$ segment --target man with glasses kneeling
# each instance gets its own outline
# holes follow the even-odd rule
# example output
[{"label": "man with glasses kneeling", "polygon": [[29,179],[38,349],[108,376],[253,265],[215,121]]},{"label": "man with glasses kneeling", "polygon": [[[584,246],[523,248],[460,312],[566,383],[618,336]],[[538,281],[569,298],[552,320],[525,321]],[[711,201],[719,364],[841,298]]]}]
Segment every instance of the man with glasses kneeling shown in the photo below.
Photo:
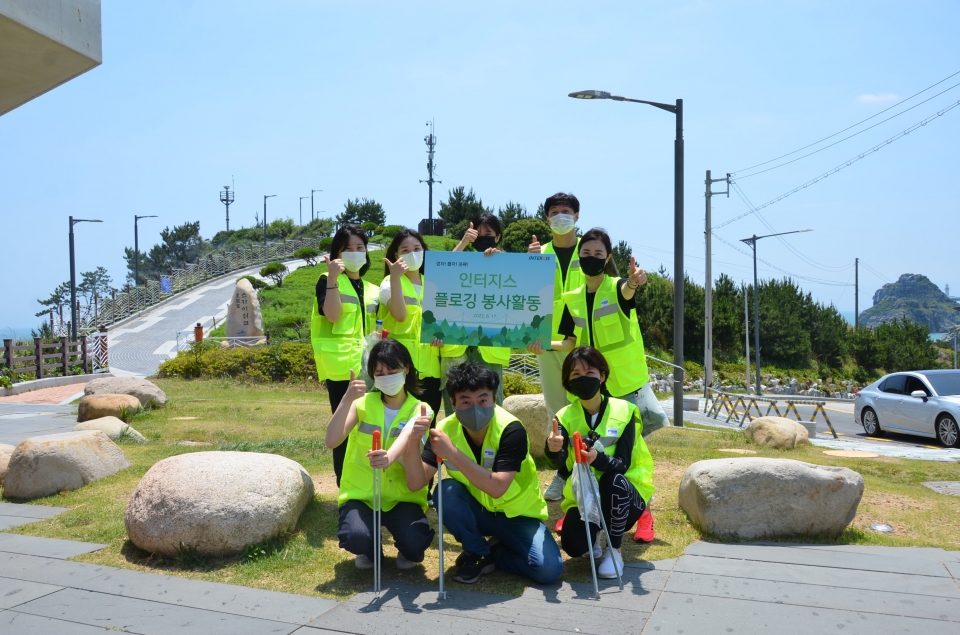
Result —
[{"label": "man with glasses kneeling", "polygon": [[416,435],[412,435],[405,454],[407,485],[414,491],[425,486],[437,472],[437,457],[442,458],[449,475],[441,482],[444,526],[462,545],[454,580],[470,585],[497,568],[532,579],[537,584],[553,583],[562,573],[562,560],[558,546],[544,523],[548,517],[547,505],[540,490],[536,466],[529,452],[529,441],[526,431],[516,417],[494,403],[500,379],[492,370],[473,362],[468,362],[449,369],[446,386],[457,412],[438,422],[422,450]]}]

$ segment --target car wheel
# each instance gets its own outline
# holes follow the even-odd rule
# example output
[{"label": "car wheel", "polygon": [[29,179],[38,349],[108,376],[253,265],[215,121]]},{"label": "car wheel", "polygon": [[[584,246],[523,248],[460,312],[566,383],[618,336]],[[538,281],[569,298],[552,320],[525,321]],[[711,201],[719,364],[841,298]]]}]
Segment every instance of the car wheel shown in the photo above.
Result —
[{"label": "car wheel", "polygon": [[936,429],[938,441],[945,447],[956,447],[960,448],[960,430],[956,421],[952,416],[944,414],[937,421]]},{"label": "car wheel", "polygon": [[863,427],[867,435],[879,437],[884,435],[884,431],[881,429],[878,418],[874,410],[868,407],[864,409],[861,416]]}]

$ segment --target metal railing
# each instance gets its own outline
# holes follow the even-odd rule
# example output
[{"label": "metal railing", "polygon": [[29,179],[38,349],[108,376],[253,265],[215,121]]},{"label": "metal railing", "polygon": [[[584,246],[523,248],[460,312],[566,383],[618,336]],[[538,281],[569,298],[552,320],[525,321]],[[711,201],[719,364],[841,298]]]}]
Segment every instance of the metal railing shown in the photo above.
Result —
[{"label": "metal railing", "polygon": [[[757,396],[745,394],[727,393],[708,388],[705,403],[704,413],[708,416],[718,420],[725,411],[727,424],[732,420],[737,421],[740,428],[748,420],[753,422],[752,410],[755,410],[758,417],[769,416],[772,409],[778,416],[782,416],[778,406],[779,398]],[[839,438],[825,410],[825,401],[810,399],[783,399],[787,405],[784,415],[789,415],[792,410],[798,422],[804,421],[796,408],[797,404],[815,406],[810,422],[814,424],[818,413],[822,415],[834,438]],[[760,403],[767,403],[766,413],[762,414],[760,408]]]}]

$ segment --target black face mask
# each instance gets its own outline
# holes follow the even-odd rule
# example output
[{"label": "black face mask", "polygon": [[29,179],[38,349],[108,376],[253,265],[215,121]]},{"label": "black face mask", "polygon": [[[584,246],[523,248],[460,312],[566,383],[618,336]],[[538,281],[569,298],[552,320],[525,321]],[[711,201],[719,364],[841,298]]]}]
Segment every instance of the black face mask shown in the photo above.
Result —
[{"label": "black face mask", "polygon": [[570,392],[578,398],[586,401],[593,398],[598,392],[602,384],[601,380],[597,378],[589,376],[581,376],[576,378],[569,380]]},{"label": "black face mask", "polygon": [[596,276],[603,273],[606,263],[606,259],[592,256],[586,256],[579,259],[581,269],[586,276]]},{"label": "black face mask", "polygon": [[496,247],[497,243],[496,237],[492,236],[478,236],[473,243],[474,248],[479,252],[483,252],[487,249]]}]

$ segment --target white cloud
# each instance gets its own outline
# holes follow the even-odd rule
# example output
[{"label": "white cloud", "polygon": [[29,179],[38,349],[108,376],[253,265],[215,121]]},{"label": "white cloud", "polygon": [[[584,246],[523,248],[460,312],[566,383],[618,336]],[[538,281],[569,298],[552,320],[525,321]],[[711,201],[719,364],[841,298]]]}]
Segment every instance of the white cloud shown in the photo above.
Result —
[{"label": "white cloud", "polygon": [[857,100],[862,103],[880,103],[894,101],[898,100],[899,98],[898,94],[888,93],[884,93],[882,94],[864,94],[859,96]]}]

